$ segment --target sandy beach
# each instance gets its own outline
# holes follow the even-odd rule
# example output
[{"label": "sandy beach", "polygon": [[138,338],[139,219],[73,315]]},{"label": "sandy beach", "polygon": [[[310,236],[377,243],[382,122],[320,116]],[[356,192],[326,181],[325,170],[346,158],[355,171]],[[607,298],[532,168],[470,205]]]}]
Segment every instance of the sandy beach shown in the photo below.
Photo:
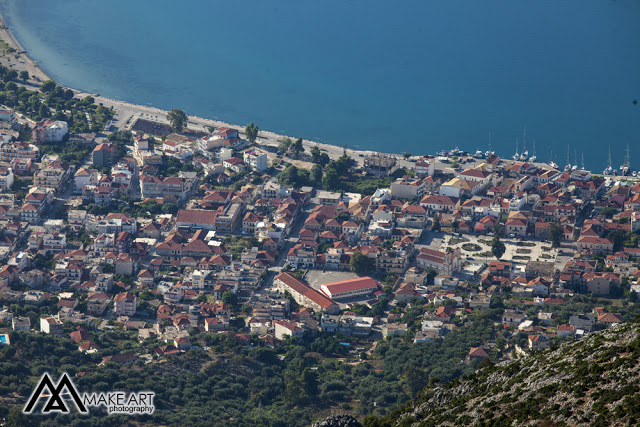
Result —
[{"label": "sandy beach", "polygon": [[23,48],[13,36],[2,17],[0,15],[0,39],[4,41],[9,47],[14,49],[16,51],[11,53],[4,51],[0,56],[0,64],[13,69],[19,72],[24,70],[28,71],[30,77],[29,80],[33,83],[38,84],[43,81],[49,80],[51,79],[26,52]]}]

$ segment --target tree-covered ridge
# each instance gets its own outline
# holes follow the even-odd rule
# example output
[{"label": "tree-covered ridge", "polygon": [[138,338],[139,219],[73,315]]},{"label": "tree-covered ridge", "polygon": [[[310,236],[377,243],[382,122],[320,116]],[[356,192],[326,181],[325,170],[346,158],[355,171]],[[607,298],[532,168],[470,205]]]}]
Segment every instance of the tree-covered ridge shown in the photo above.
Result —
[{"label": "tree-covered ridge", "polygon": [[445,425],[594,425],[598,426],[621,425],[637,425],[640,420],[640,323],[639,319],[542,352],[538,352],[515,361],[491,365],[459,381],[455,380],[443,386],[428,387],[422,391],[418,400],[392,412],[383,418],[368,417],[364,423],[365,427],[400,425],[436,426]]}]

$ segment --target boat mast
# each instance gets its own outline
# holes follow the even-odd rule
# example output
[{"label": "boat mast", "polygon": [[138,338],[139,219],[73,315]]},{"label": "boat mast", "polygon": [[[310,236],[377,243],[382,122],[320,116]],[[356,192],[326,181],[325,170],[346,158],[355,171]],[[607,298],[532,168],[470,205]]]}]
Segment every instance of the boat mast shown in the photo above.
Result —
[{"label": "boat mast", "polygon": [[527,151],[526,146],[526,126],[524,127],[523,138],[523,153]]},{"label": "boat mast", "polygon": [[491,132],[489,132],[489,150],[488,150],[491,155]]},{"label": "boat mast", "polygon": [[582,153],[581,165],[581,169],[583,170],[585,169],[584,162],[584,153]]},{"label": "boat mast", "polygon": [[567,161],[566,163],[569,168],[570,166],[570,148],[568,144],[567,153]]},{"label": "boat mast", "polygon": [[608,167],[611,171],[612,169],[612,164],[611,153],[610,146],[609,144],[608,157]]},{"label": "boat mast", "polygon": [[629,143],[627,143],[626,150],[625,161],[624,166],[628,168],[630,168],[630,156]]}]

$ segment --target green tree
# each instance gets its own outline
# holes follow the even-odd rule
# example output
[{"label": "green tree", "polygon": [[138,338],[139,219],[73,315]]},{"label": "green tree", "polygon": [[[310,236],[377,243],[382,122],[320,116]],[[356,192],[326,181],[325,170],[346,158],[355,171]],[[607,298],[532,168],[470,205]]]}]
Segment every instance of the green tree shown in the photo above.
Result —
[{"label": "green tree", "polygon": [[325,152],[321,152],[319,157],[318,162],[322,167],[330,163],[330,159],[329,155]]},{"label": "green tree", "polygon": [[351,256],[350,263],[350,267],[351,271],[359,275],[363,275],[368,273],[375,269],[375,261],[358,251],[357,251]]},{"label": "green tree", "polygon": [[312,160],[313,163],[319,163],[321,153],[320,149],[318,145],[316,145],[312,147],[311,146],[310,153]]},{"label": "green tree", "polygon": [[250,124],[245,127],[245,135],[248,141],[254,143],[257,138],[259,131],[259,127],[252,122]]},{"label": "green tree", "polygon": [[3,76],[3,81],[6,82],[10,82],[18,77],[18,72],[15,70],[7,70]]},{"label": "green tree", "polygon": [[286,153],[291,145],[292,143],[291,139],[288,137],[284,137],[279,140],[278,151],[281,153]]},{"label": "green tree", "polygon": [[550,225],[549,234],[550,239],[552,243],[552,247],[559,247],[561,244],[561,240],[563,236],[563,231],[560,225],[556,222],[552,222]]},{"label": "green tree", "polygon": [[612,207],[607,207],[605,208],[604,208],[599,211],[599,215],[602,215],[606,217],[606,218],[610,218],[618,212],[616,208]]},{"label": "green tree", "polygon": [[506,248],[504,244],[500,239],[498,235],[496,234],[493,239],[491,250],[492,254],[498,259],[500,259],[504,254],[506,250]]},{"label": "green tree", "polygon": [[238,302],[236,294],[230,291],[225,291],[227,292],[224,292],[221,298],[222,302],[227,304],[231,307],[235,308]]},{"label": "green tree", "polygon": [[403,156],[405,159],[409,159],[407,158],[411,157],[411,153],[407,152],[405,152],[404,154],[403,152]]},{"label": "green tree", "polygon": [[307,184],[308,178],[308,171],[303,169],[299,169],[293,165],[289,165],[283,172],[278,175],[278,180],[281,185],[289,187],[299,188],[299,187]]},{"label": "green tree", "polygon": [[432,222],[432,226],[431,229],[433,231],[440,231],[441,226],[439,218],[439,215],[438,217],[437,213]]},{"label": "green tree", "polygon": [[300,152],[304,152],[303,141],[301,137],[297,138],[295,142],[292,144],[291,149],[294,151],[296,158],[298,157]]},{"label": "green tree", "polygon": [[161,210],[163,214],[170,214],[174,215],[177,214],[178,210],[178,206],[176,204],[172,203],[167,203],[163,205]]},{"label": "green tree", "polygon": [[56,83],[52,80],[47,80],[42,83],[40,87],[40,92],[44,93],[48,93],[52,91],[57,87]]},{"label": "green tree", "polygon": [[329,165],[326,170],[324,175],[322,179],[322,186],[325,190],[330,191],[334,191],[340,188],[341,184],[341,180],[339,175],[335,168]]},{"label": "green tree", "polygon": [[316,372],[312,370],[307,367],[305,367],[302,373],[302,382],[303,388],[306,394],[310,396],[314,396],[318,394],[318,376]]},{"label": "green tree", "polygon": [[329,163],[329,166],[334,166],[338,174],[342,176],[348,173],[349,169],[356,163],[351,157],[347,155],[345,151],[341,157],[336,160]]},{"label": "green tree", "polygon": [[185,112],[179,109],[173,108],[167,115],[167,119],[169,122],[173,131],[176,132],[182,132],[186,127],[188,122],[188,118]]},{"label": "green tree", "polygon": [[[22,413],[22,408],[14,406],[9,409],[9,414],[8,414],[5,426],[12,427],[21,427],[31,425],[31,422],[26,415]],[[33,425],[39,425],[34,423]]]},{"label": "green tree", "polygon": [[24,70],[19,73],[19,78],[25,82],[29,79],[29,75],[28,71]]},{"label": "green tree", "polygon": [[310,174],[310,179],[311,183],[315,186],[319,186],[322,185],[322,179],[323,173],[322,169],[319,165],[315,164],[311,169]]}]

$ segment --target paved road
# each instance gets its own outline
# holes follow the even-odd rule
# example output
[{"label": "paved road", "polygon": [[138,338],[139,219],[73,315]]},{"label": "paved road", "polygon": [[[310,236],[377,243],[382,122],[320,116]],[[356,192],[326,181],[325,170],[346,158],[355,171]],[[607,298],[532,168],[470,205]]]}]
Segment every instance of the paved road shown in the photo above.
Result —
[{"label": "paved road", "polygon": [[311,213],[317,204],[310,202],[303,209],[294,223],[289,236],[286,238],[283,247],[278,252],[275,263],[267,269],[268,275],[264,282],[262,288],[253,294],[257,296],[271,290],[273,285],[273,281],[276,275],[280,273],[286,262],[286,257],[289,251],[297,242],[299,237],[299,233],[310,213]]}]

